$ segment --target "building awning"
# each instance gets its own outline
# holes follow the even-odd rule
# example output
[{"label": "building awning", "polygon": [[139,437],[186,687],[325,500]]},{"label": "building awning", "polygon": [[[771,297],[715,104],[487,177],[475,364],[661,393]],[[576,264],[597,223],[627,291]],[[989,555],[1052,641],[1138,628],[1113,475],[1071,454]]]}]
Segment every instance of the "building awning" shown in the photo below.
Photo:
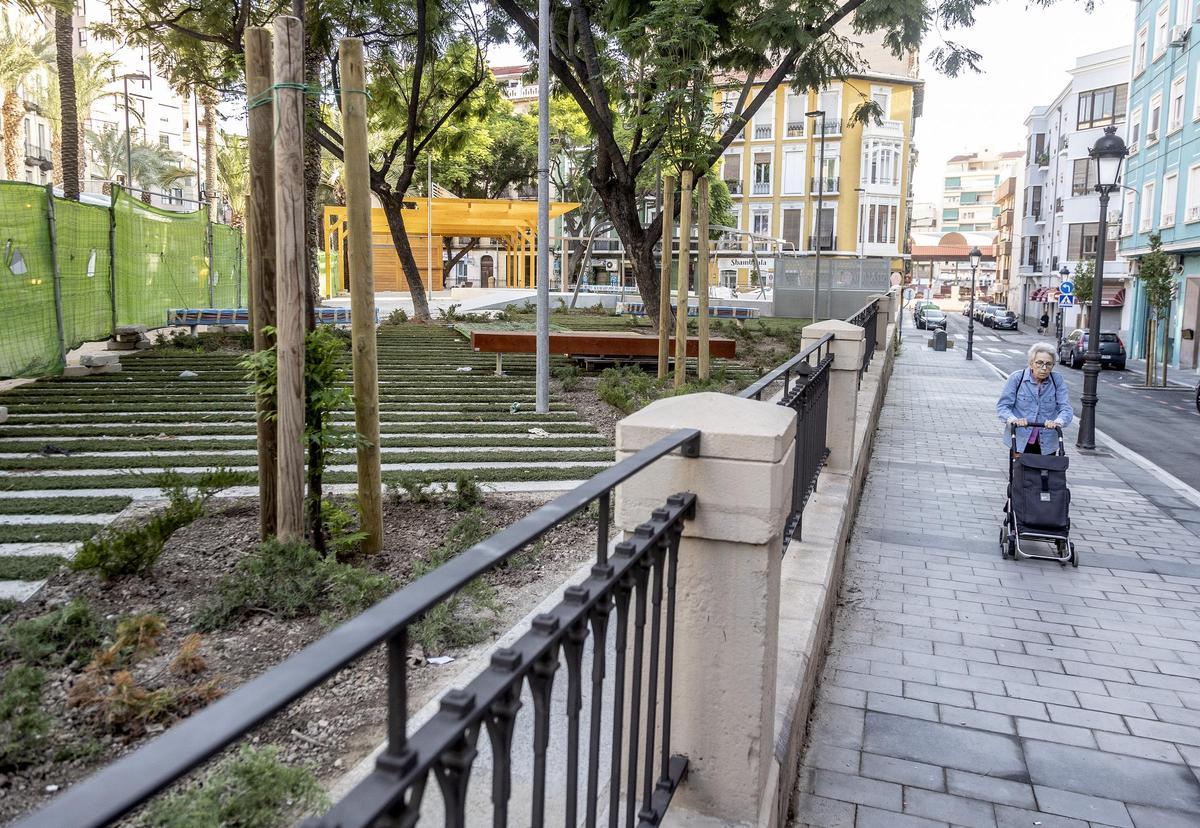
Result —
[{"label": "building awning", "polygon": [[1030,298],[1031,302],[1050,302],[1056,300],[1056,290],[1046,286],[1042,286],[1035,289]]},{"label": "building awning", "polygon": [[1102,307],[1122,307],[1125,302],[1125,288],[1121,286],[1114,286],[1104,285],[1103,292],[1101,298],[1101,303]]}]

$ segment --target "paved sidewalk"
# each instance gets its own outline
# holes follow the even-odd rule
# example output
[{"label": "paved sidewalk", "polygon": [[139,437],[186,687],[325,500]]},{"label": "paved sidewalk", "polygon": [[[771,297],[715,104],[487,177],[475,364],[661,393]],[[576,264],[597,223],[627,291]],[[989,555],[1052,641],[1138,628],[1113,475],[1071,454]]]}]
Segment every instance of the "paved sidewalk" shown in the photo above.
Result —
[{"label": "paved sidewalk", "polygon": [[1200,505],[1116,452],[1084,457],[1074,450],[1074,428],[1068,431],[1073,522],[1083,565],[1077,569],[1046,562],[1001,560],[997,544],[1006,476],[1005,449],[993,411],[1002,381],[984,362],[966,363],[960,350],[933,353],[910,327],[889,390],[846,566],[832,640],[802,762],[794,825],[865,826],[1113,826],[1171,828],[1200,823]]}]

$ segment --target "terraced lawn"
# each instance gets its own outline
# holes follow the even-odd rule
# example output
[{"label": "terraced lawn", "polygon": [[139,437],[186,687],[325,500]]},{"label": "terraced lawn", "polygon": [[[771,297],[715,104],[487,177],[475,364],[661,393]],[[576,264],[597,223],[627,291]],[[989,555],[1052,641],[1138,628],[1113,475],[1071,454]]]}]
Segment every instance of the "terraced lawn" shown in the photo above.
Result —
[{"label": "terraced lawn", "polygon": [[[256,494],[254,403],[236,353],[156,350],[123,355],[121,374],[41,381],[0,394],[10,416],[0,428],[0,559],[22,557],[34,560],[0,566],[0,597],[24,597],[38,588],[38,581],[4,576],[8,573],[41,573],[74,553],[79,544],[135,500],[158,496],[156,476],[169,467],[188,477],[220,466],[244,471],[244,486],[232,494]],[[383,326],[379,332],[381,442],[384,485],[416,477],[429,482],[450,481],[463,471],[502,490],[571,486],[610,465],[614,455],[610,441],[567,403],[553,397],[549,414],[534,414],[534,357],[506,357],[504,377],[494,377],[494,356],[472,352],[466,339],[448,326]],[[353,451],[334,453],[326,478],[332,493],[352,493],[356,477]],[[336,415],[335,424],[349,433],[353,431],[353,411],[349,408]],[[182,371],[196,372],[197,377],[179,377]]]}]

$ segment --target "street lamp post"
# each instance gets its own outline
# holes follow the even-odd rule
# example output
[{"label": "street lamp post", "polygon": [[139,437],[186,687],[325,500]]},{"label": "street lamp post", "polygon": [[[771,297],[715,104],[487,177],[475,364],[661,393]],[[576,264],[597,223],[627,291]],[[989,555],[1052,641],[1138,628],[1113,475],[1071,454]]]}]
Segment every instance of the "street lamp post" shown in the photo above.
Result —
[{"label": "street lamp post", "polygon": [[976,274],[982,258],[982,253],[978,247],[974,247],[969,254],[969,259],[971,267],[971,297],[969,313],[966,360],[973,360],[973,341],[975,297],[976,291]]},{"label": "street lamp post", "polygon": [[[1060,348],[1062,343],[1063,321],[1063,312],[1061,308],[1055,306],[1055,325],[1056,347]],[[1060,286],[1063,281],[1069,280],[1071,274],[1069,268],[1064,264],[1059,272],[1060,280]]]},{"label": "street lamp post", "polygon": [[149,80],[148,76],[142,73],[129,73],[122,76],[124,91],[124,98],[126,137],[126,177],[125,186],[127,190],[132,189],[132,176],[130,118],[130,104],[128,84],[130,79],[142,81]]},{"label": "street lamp post", "polygon": [[820,130],[818,180],[818,200],[816,208],[816,233],[813,306],[813,322],[819,321],[818,306],[821,253],[822,235],[821,222],[824,190],[824,170],[826,126],[825,121],[826,113],[822,110],[815,110],[805,113],[806,117],[815,119],[819,118]]},{"label": "street lamp post", "polygon": [[1100,322],[1102,303],[1104,259],[1107,237],[1107,208],[1110,194],[1118,185],[1122,163],[1128,152],[1125,142],[1117,135],[1115,126],[1105,127],[1105,133],[1090,150],[1089,155],[1096,165],[1097,181],[1096,189],[1100,195],[1098,239],[1095,268],[1092,286],[1092,303],[1089,320],[1088,343],[1084,364],[1084,385],[1077,447],[1084,449],[1095,449],[1095,411],[1098,400],[1098,377],[1101,370],[1099,350]]}]

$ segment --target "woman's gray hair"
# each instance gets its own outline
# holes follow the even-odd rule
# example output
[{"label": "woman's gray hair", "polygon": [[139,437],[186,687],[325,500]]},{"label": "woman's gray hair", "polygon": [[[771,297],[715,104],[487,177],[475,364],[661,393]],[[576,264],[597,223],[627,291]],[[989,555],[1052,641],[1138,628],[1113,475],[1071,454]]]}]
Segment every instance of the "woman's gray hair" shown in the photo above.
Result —
[{"label": "woman's gray hair", "polygon": [[1029,349],[1027,355],[1027,362],[1031,365],[1039,353],[1044,353],[1050,356],[1052,363],[1056,362],[1057,358],[1057,353],[1055,348],[1051,343],[1045,342],[1040,342],[1032,345]]}]

